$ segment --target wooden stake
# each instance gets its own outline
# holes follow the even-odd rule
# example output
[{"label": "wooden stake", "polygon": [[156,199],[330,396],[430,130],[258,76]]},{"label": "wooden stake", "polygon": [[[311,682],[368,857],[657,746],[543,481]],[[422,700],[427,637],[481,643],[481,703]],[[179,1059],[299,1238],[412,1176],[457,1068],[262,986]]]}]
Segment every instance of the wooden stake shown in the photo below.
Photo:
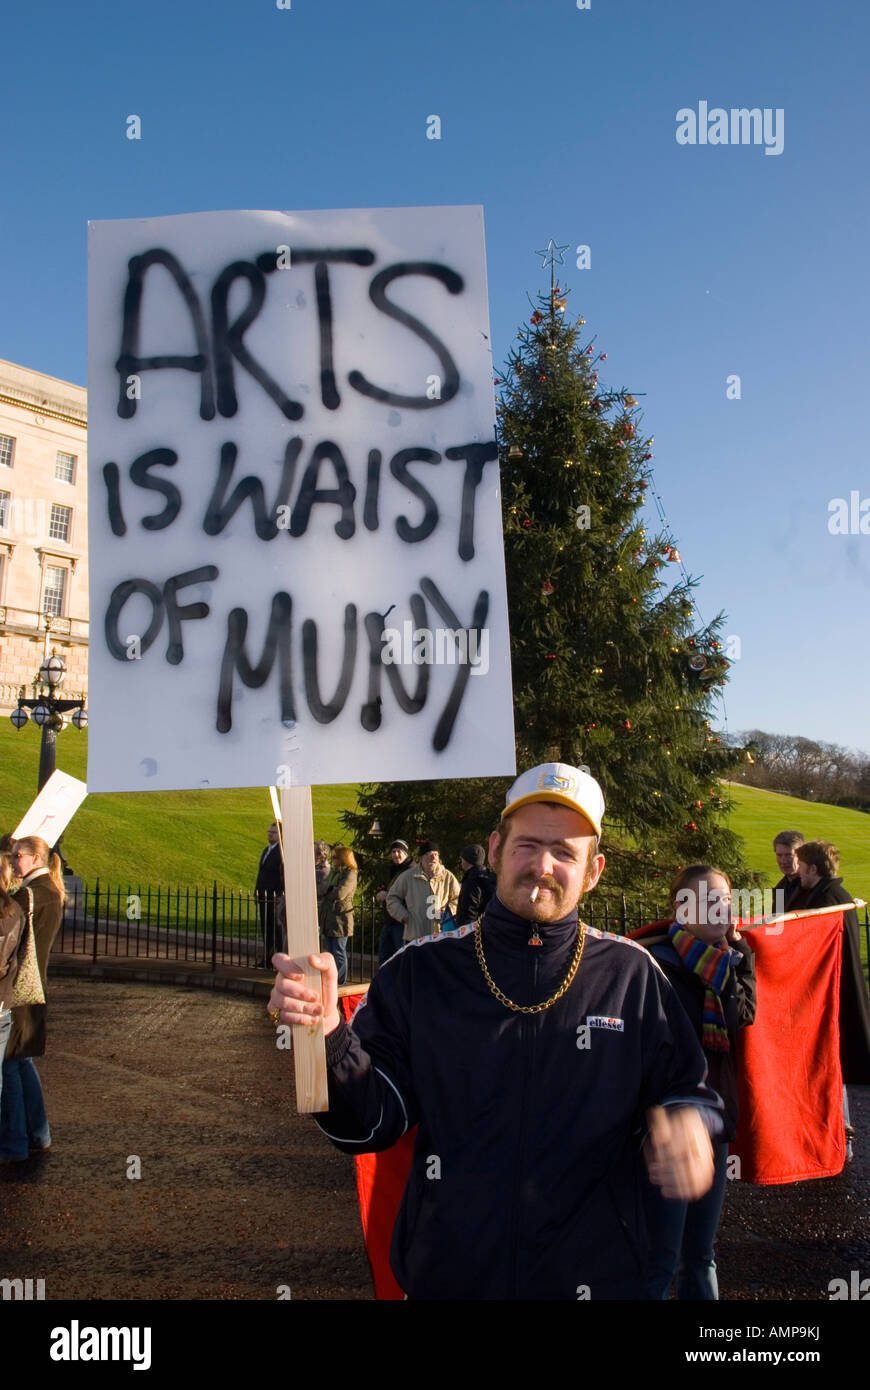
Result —
[{"label": "wooden stake", "polygon": [[[322,974],[308,964],[308,956],[320,952],[313,840],[313,819],[310,786],[294,786],[280,789],[282,839],[284,858],[285,894],[288,954],[297,961],[304,973],[306,986],[322,996]],[[319,1113],[328,1110],[327,1073],[322,1029],[298,1026],[293,1029],[293,1048],[298,1114]]]}]

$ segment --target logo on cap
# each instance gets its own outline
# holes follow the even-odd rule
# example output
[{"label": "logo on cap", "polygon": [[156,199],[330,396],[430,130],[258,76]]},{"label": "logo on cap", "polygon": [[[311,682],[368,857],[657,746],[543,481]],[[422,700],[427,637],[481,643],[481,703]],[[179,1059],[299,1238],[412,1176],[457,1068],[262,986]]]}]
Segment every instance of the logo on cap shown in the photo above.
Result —
[{"label": "logo on cap", "polygon": [[562,792],[566,794],[571,794],[574,789],[574,779],[569,777],[563,777],[553,773],[543,773],[538,779],[538,789],[543,790],[553,790]]}]

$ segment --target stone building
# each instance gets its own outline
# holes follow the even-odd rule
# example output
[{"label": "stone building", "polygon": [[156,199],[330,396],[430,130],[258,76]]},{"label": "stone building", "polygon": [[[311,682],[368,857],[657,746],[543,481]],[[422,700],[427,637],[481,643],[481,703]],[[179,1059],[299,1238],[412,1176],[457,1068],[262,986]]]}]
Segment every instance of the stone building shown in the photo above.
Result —
[{"label": "stone building", "polygon": [[68,670],[60,694],[74,697],[87,690],[88,619],[86,389],[0,359],[0,710],[14,709],[22,684],[29,695],[44,654],[54,651],[65,660]]}]

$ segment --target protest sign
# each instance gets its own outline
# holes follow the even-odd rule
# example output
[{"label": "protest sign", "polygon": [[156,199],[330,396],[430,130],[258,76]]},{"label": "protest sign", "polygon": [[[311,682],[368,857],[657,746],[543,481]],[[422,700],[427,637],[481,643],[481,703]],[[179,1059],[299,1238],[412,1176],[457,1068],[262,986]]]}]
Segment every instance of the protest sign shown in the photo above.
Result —
[{"label": "protest sign", "polygon": [[14,840],[34,835],[42,838],[51,846],[56,844],[85,798],[87,791],[86,784],[66,773],[56,769],[46,782],[12,833]]},{"label": "protest sign", "polygon": [[57,769],[51,775],[35,800],[28,807],[13,831],[13,840],[24,840],[25,835],[37,835],[49,845],[55,845],[88,794],[88,788],[81,780]]},{"label": "protest sign", "polygon": [[510,774],[514,769],[510,661],[481,209],[459,207],[306,212],[227,212],[90,224],[89,235],[89,418],[91,623],[89,788],[101,792]]}]

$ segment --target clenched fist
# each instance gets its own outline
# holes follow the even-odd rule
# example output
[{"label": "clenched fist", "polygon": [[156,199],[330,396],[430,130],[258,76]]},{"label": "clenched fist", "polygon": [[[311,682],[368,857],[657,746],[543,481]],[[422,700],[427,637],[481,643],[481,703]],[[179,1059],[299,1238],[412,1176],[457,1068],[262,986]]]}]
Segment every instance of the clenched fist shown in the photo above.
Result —
[{"label": "clenched fist", "polygon": [[656,1106],[647,1112],[649,1133],[645,1146],[645,1154],[650,1180],[659,1187],[665,1198],[693,1201],[704,1195],[712,1184],[714,1172],[712,1145],[705,1125],[697,1109],[690,1107],[671,1109]]}]

